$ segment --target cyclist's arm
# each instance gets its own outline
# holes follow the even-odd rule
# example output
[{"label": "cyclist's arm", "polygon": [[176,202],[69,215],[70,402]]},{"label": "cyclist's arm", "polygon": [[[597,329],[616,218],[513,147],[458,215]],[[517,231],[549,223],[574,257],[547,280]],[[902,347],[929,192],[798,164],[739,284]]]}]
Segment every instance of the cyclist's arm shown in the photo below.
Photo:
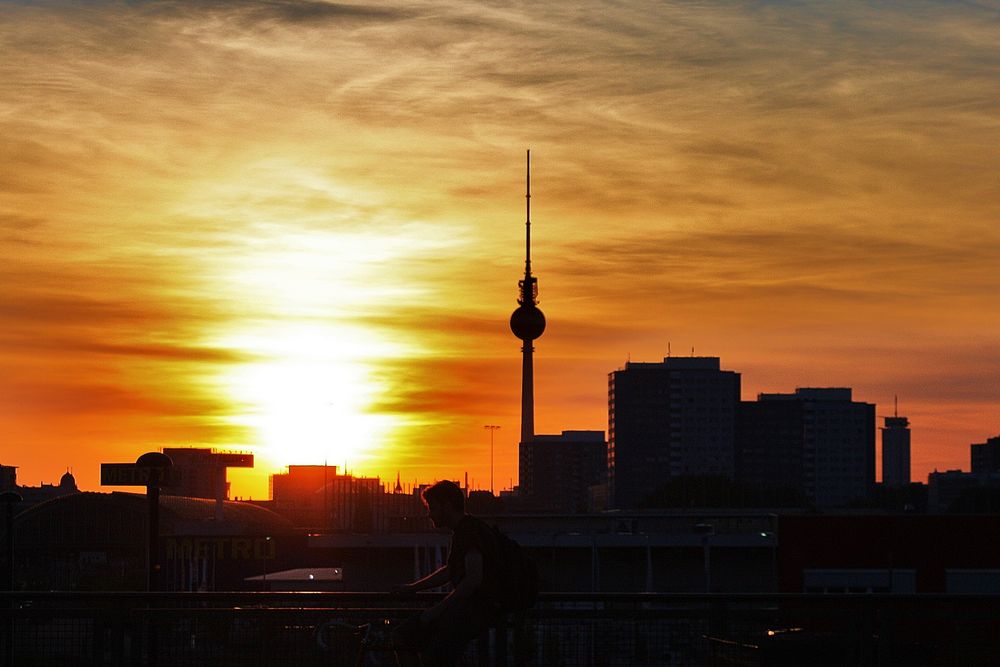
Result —
[{"label": "cyclist's arm", "polygon": [[438,603],[421,613],[421,622],[426,625],[432,622],[448,609],[465,601],[469,598],[483,585],[483,556],[478,550],[474,549],[467,552],[464,559],[465,569],[465,575],[454,589]]},{"label": "cyclist's arm", "polygon": [[405,585],[401,587],[406,590],[413,591],[418,591],[441,586],[449,581],[449,577],[447,565],[444,565],[430,574],[414,582]]}]

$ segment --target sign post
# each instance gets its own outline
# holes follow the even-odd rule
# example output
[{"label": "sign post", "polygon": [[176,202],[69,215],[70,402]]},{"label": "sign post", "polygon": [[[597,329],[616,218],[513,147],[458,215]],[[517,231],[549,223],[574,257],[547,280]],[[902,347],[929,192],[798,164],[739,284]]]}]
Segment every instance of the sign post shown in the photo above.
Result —
[{"label": "sign post", "polygon": [[[148,513],[147,574],[147,592],[157,591],[160,568],[158,543],[159,531],[159,487],[176,481],[178,472],[171,468],[172,462],[168,455],[158,452],[149,452],[140,456],[134,464],[120,463],[107,463],[101,465],[101,485],[146,486]],[[147,637],[148,644],[147,663],[150,667],[156,667],[158,662],[157,647],[157,625],[150,615]]]},{"label": "sign post", "polygon": [[101,484],[109,486],[146,486],[148,513],[147,571],[147,591],[157,591],[160,566],[158,545],[159,529],[159,491],[160,487],[177,481],[179,471],[172,469],[172,461],[167,455],[157,452],[149,452],[140,456],[134,464],[126,463],[101,463]]}]

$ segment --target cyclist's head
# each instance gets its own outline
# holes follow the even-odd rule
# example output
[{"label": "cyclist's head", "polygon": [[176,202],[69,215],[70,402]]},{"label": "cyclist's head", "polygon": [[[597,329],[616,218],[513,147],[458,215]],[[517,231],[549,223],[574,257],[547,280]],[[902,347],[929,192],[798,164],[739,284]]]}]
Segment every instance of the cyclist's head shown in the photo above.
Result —
[{"label": "cyclist's head", "polygon": [[438,503],[460,513],[464,513],[465,496],[461,488],[455,483],[451,481],[445,480],[436,483],[422,492],[423,503],[429,507],[431,503]]}]

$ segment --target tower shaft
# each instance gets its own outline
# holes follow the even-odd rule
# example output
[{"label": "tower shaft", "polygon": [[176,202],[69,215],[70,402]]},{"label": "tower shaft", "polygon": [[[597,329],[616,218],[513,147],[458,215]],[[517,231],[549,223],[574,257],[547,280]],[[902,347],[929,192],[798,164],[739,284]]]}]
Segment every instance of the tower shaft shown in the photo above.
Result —
[{"label": "tower shaft", "polygon": [[521,408],[521,437],[520,442],[531,442],[534,438],[533,363],[533,346],[531,341],[525,341],[522,347],[522,386],[521,391],[522,395]]}]

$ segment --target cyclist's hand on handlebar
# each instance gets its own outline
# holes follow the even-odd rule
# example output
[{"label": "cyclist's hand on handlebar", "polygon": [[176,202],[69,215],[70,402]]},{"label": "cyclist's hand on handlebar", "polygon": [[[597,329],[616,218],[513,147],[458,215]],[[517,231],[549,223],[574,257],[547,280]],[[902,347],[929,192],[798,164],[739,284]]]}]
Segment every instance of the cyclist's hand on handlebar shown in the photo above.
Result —
[{"label": "cyclist's hand on handlebar", "polygon": [[416,594],[417,590],[412,584],[403,584],[394,586],[390,589],[390,593],[396,595],[412,595]]}]

